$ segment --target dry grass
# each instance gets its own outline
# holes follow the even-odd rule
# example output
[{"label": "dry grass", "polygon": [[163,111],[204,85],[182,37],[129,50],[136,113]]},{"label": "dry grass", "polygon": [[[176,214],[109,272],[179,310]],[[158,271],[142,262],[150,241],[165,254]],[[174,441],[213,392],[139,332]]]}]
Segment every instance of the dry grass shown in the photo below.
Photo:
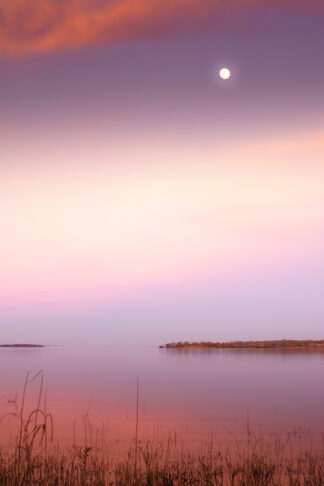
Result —
[{"label": "dry grass", "polygon": [[[46,408],[46,397],[43,392],[43,376],[41,372],[31,378],[27,374],[20,406],[16,405],[16,412],[10,414],[17,420],[17,435],[11,448],[0,449],[0,486],[9,486],[177,486],[193,485],[226,486],[324,486],[324,446],[313,448],[311,444],[311,437],[302,429],[297,430],[292,434],[284,435],[267,435],[260,432],[254,433],[247,422],[245,443],[241,444],[233,435],[233,447],[224,449],[213,440],[193,450],[185,446],[175,434],[162,441],[141,440],[138,430],[138,412],[136,418],[134,440],[129,443],[128,452],[120,455],[105,442],[104,433],[100,436],[89,433],[90,424],[88,415],[84,413],[84,439],[82,443],[74,442],[70,448],[60,448],[59,444],[53,444],[53,420]],[[30,412],[25,411],[25,396],[28,385],[37,378],[39,382],[39,391],[36,408]]]}]

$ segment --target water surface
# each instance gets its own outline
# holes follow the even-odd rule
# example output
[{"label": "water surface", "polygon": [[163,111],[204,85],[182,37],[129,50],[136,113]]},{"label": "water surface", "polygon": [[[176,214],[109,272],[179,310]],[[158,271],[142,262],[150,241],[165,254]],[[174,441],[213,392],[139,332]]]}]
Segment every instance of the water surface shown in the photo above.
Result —
[{"label": "water surface", "polygon": [[[152,431],[156,434],[176,429],[182,434],[192,438],[206,436],[210,434],[226,435],[228,429],[235,430],[244,427],[248,415],[253,424],[274,430],[288,430],[298,426],[309,427],[315,433],[324,432],[324,352],[291,351],[199,349],[191,350],[171,350],[145,346],[91,346],[71,346],[22,349],[0,349],[0,415],[14,410],[20,399],[27,370],[32,375],[43,369],[47,407],[53,414],[55,421],[56,437],[72,437],[74,428],[81,429],[82,414],[88,413],[96,427],[104,423],[112,436],[133,435],[136,409],[137,377],[139,378],[139,411],[140,427],[142,432]],[[36,406],[39,383],[36,379],[27,389],[26,408]],[[14,418],[8,418],[0,424],[3,430],[14,427]]]}]

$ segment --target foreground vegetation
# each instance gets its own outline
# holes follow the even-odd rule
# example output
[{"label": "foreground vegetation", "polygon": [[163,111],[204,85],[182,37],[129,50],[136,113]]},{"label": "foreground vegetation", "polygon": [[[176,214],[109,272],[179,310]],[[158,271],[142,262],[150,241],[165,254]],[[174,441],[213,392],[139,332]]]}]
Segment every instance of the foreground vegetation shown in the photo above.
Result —
[{"label": "foreground vegetation", "polygon": [[290,349],[299,348],[324,348],[324,340],[269,340],[267,341],[245,341],[223,342],[178,342],[161,345],[160,348],[176,349],[185,348],[207,348],[230,349],[244,349],[248,348],[263,349],[283,349],[292,348]]},{"label": "foreground vegetation", "polygon": [[40,447],[32,442],[34,437],[32,433],[28,443],[24,442],[10,453],[0,452],[0,486],[150,486],[183,486],[187,485],[230,486],[278,486],[282,485],[299,486],[320,486],[324,484],[324,451],[300,450],[296,453],[292,452],[293,439],[285,440],[276,437],[269,443],[264,436],[250,437],[250,442],[242,450],[238,449],[234,452],[218,450],[213,443],[207,444],[194,451],[186,450],[176,437],[172,437],[162,442],[139,441],[136,449],[134,440],[130,445],[128,453],[121,456],[116,455],[110,448],[104,448],[98,443],[93,445],[89,444],[75,445],[69,449],[63,450],[54,447],[49,450],[44,445]]},{"label": "foreground vegetation", "polygon": [[[62,447],[53,441],[53,418],[46,408],[46,400],[42,400],[43,392],[43,377],[41,372],[31,378],[27,375],[20,405],[16,403],[16,410],[8,415],[16,421],[17,433],[8,446],[0,448],[0,486],[185,486],[189,485],[212,486],[324,486],[324,443],[317,443],[315,447],[308,432],[299,428],[291,434],[283,435],[265,435],[261,431],[254,433],[247,422],[245,439],[239,441],[229,432],[231,446],[223,447],[216,441],[210,441],[195,448],[180,441],[175,433],[162,440],[141,440],[138,427],[138,406],[134,428],[134,438],[130,441],[126,450],[118,451],[116,444],[112,445],[107,442],[104,431],[100,434],[94,432],[86,415],[83,416],[84,437],[81,443],[74,442],[70,447]],[[25,396],[28,385],[36,379],[40,379],[40,388],[36,408],[30,411],[25,410]]]}]

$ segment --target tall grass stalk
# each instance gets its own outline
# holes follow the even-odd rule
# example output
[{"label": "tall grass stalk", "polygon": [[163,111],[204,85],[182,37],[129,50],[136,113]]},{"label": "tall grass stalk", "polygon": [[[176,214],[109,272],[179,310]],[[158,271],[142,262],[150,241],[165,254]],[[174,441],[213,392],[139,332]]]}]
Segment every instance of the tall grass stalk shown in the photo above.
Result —
[{"label": "tall grass stalk", "polygon": [[137,377],[136,397],[136,416],[135,435],[135,451],[134,470],[134,477],[136,477],[137,473],[137,468],[138,448],[138,435],[139,415],[139,378]]}]

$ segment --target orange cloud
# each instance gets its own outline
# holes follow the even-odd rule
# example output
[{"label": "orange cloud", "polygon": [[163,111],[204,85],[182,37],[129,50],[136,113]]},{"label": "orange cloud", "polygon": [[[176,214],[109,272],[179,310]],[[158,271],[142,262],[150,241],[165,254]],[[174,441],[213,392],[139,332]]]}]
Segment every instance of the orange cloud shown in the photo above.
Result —
[{"label": "orange cloud", "polygon": [[[39,52],[86,45],[132,38],[149,37],[189,26],[210,15],[223,12],[233,8],[237,8],[259,4],[261,0],[0,0],[0,52],[8,55],[27,52]],[[270,4],[302,6],[308,7],[318,4],[318,0],[275,0],[274,2],[269,0]]]}]

